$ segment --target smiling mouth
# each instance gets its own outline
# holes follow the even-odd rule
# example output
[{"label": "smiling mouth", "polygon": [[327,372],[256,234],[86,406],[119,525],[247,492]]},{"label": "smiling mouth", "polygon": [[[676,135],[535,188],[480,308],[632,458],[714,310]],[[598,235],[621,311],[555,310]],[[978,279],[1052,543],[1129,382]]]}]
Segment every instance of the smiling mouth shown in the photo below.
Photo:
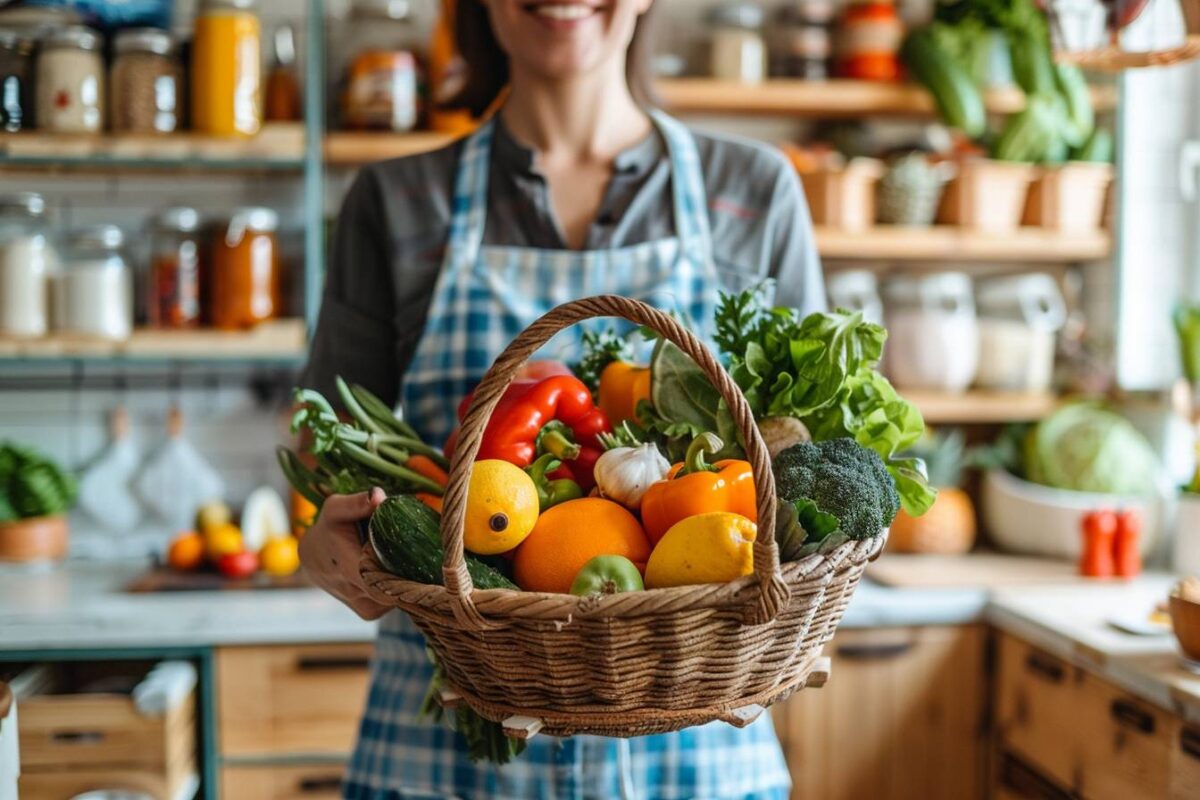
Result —
[{"label": "smiling mouth", "polygon": [[598,12],[598,8],[586,3],[572,3],[557,2],[553,3],[534,3],[525,6],[526,11],[544,19],[559,22],[576,22],[592,16]]}]

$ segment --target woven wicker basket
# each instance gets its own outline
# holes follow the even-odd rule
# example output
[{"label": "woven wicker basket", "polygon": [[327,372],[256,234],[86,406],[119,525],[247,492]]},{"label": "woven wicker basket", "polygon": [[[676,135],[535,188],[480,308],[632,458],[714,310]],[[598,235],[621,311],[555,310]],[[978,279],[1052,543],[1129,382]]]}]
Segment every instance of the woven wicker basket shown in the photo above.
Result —
[{"label": "woven wicker basket", "polygon": [[[563,304],[539,319],[514,340],[483,378],[465,417],[451,467],[440,528],[445,552],[444,587],[409,582],[386,572],[366,547],[360,569],[373,598],[406,611],[428,639],[456,695],[482,716],[497,721],[531,717],[531,729],[554,735],[591,734],[624,737],[672,731],[720,719],[743,726],[766,706],[803,687],[823,646],[832,636],[866,564],[882,550],[887,533],[781,566],[774,538],[775,500],[770,460],[745,399],[709,350],[673,318],[640,302],[617,296],[598,296]],[[653,329],[694,358],[730,405],[756,479],[760,535],[754,545],[755,574],[727,584],[702,585],[584,598],[560,594],[473,589],[464,561],[462,534],[469,472],[490,415],[520,366],[557,332],[574,323],[596,317],[619,317]]]}]

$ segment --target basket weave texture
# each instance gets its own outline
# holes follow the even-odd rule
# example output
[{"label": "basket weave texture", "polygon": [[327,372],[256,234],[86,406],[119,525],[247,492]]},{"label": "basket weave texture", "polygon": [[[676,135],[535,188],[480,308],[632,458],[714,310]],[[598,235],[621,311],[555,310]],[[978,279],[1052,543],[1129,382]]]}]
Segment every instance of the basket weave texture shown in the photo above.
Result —
[{"label": "basket weave texture", "polygon": [[[443,587],[402,580],[383,569],[367,545],[359,567],[369,592],[379,602],[405,610],[426,636],[451,685],[476,712],[496,722],[518,714],[542,720],[542,733],[560,736],[584,734],[624,737],[672,731],[717,720],[744,725],[747,717],[733,712],[751,705],[766,706],[803,687],[820,649],[832,636],[866,564],[882,550],[887,533],[780,566],[774,536],[775,492],[768,454],[743,395],[707,347],[677,321],[643,303],[619,296],[597,296],[570,302],[553,309],[520,334],[498,358],[479,385],[463,421],[444,499],[441,532],[445,558]],[[710,584],[592,597],[473,588],[465,566],[462,535],[469,475],[491,412],[522,365],[554,334],[575,323],[597,317],[619,317],[650,328],[682,349],[703,369],[730,407],[755,477],[760,531],[754,546],[754,574],[726,584]]]}]

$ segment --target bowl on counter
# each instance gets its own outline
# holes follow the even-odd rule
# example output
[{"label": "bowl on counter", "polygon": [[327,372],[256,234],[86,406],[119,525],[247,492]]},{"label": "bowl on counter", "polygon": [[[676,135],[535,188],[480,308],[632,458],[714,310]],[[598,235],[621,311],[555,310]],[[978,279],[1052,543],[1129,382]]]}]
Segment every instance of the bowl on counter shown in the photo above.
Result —
[{"label": "bowl on counter", "polygon": [[1168,602],[1173,631],[1181,649],[1188,658],[1194,661],[1200,661],[1200,604],[1179,585],[1172,590]]},{"label": "bowl on counter", "polygon": [[1000,549],[1014,553],[1077,560],[1081,553],[1081,517],[1087,512],[1102,508],[1133,510],[1138,514],[1142,524],[1141,551],[1144,557],[1155,543],[1161,511],[1159,499],[1153,496],[1124,496],[1056,489],[1025,481],[1000,468],[985,472],[982,490],[982,516],[990,539]]}]

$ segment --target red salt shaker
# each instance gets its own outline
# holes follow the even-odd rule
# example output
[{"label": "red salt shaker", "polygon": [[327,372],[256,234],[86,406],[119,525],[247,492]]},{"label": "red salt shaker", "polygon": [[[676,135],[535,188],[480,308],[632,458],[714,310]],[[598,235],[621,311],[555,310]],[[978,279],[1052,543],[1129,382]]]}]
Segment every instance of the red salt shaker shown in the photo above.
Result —
[{"label": "red salt shaker", "polygon": [[1082,517],[1083,546],[1080,562],[1080,574],[1087,577],[1105,578],[1114,576],[1115,571],[1114,557],[1115,553],[1115,540],[1118,526],[1117,517],[1111,510],[1093,510]]},{"label": "red salt shaker", "polygon": [[1122,577],[1135,577],[1141,573],[1142,567],[1140,549],[1141,525],[1139,515],[1134,511],[1127,509],[1116,513],[1117,523],[1113,549],[1115,575]]}]

